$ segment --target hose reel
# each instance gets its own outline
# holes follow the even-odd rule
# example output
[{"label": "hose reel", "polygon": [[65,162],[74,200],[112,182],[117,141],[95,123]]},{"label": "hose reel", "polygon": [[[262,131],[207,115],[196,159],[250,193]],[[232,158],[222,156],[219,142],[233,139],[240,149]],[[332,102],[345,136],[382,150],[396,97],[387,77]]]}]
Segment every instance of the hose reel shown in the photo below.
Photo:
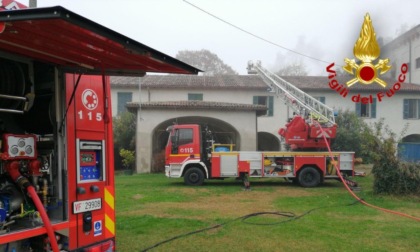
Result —
[{"label": "hose reel", "polygon": [[25,96],[26,86],[26,80],[24,72],[21,66],[16,62],[4,59],[0,59],[0,112],[17,113],[21,114],[29,110],[33,102],[34,98],[34,94],[29,93]]}]

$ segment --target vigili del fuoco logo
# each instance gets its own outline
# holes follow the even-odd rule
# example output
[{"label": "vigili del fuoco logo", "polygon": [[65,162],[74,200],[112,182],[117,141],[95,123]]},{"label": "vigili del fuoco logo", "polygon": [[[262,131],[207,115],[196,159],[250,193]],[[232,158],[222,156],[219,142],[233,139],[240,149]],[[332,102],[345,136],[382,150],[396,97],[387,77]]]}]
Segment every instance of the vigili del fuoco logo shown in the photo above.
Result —
[{"label": "vigili del fuoco logo", "polygon": [[368,96],[362,96],[360,93],[352,96],[351,100],[356,103],[361,103],[365,104],[372,103],[375,96],[380,103],[386,97],[391,97],[398,91],[405,80],[408,70],[408,66],[406,63],[402,64],[400,68],[401,72],[396,83],[391,88],[387,87],[387,83],[379,77],[381,75],[389,71],[391,68],[389,59],[381,59],[377,60],[380,55],[380,48],[376,38],[376,34],[374,30],[370,16],[366,13],[361,30],[360,35],[355,44],[353,50],[354,56],[359,60],[345,58],[344,62],[347,64],[342,69],[355,77],[346,82],[346,86],[340,83],[335,79],[336,75],[336,71],[333,69],[334,63],[330,64],[326,69],[329,74],[328,78],[330,79],[329,84],[330,88],[334,90],[344,98],[346,98],[349,92],[348,88],[358,83],[365,85],[378,84],[385,90]]}]

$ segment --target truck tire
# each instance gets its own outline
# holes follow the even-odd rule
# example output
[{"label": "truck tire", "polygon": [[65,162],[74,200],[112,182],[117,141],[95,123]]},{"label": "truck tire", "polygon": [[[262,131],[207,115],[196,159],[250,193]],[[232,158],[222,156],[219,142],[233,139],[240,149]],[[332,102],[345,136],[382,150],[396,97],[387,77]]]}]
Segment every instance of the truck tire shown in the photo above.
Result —
[{"label": "truck tire", "polygon": [[184,177],[184,183],[187,185],[198,186],[203,184],[204,180],[204,175],[203,171],[199,168],[195,167],[191,167],[185,172]]},{"label": "truck tire", "polygon": [[319,185],[321,181],[321,176],[317,169],[313,167],[304,167],[300,172],[298,177],[300,185],[303,187],[315,187]]}]

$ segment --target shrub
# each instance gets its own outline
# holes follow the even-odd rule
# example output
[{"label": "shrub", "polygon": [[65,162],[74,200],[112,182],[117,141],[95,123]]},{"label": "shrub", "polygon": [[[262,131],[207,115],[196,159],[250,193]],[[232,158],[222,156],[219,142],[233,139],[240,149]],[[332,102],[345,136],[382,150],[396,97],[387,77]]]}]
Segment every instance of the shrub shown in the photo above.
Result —
[{"label": "shrub", "polygon": [[374,124],[372,133],[369,144],[366,147],[372,152],[373,162],[373,167],[372,172],[374,176],[373,191],[379,194],[393,194],[397,195],[420,194],[420,165],[418,164],[405,162],[398,159],[397,152],[397,147],[398,141],[395,133],[391,132],[385,124],[383,120],[381,120]]},{"label": "shrub", "polygon": [[125,149],[123,150],[135,151],[136,127],[136,115],[129,112],[125,112],[113,118],[114,149],[114,165],[116,169],[124,168],[123,158],[120,154],[120,150]]},{"label": "shrub", "polygon": [[368,148],[366,148],[371,140],[371,130],[368,124],[363,121],[357,114],[348,110],[340,110],[337,117],[336,116],[337,132],[336,137],[331,146],[332,150],[337,151],[354,151],[356,157],[360,158],[365,163],[370,163],[372,160],[372,154]]},{"label": "shrub", "polygon": [[122,158],[122,163],[124,168],[127,169],[132,169],[135,162],[135,151],[125,150],[127,149],[121,149],[119,153]]},{"label": "shrub", "polygon": [[[372,163],[373,167],[372,172],[374,177],[373,192],[379,194],[393,194],[397,195],[420,194],[420,164],[409,163],[399,160],[397,154],[397,147],[400,140],[395,133],[391,131],[385,123],[383,118],[370,125],[365,122],[353,112],[348,111],[340,111],[336,118],[336,122],[338,126],[336,138],[332,145],[332,149],[336,151],[354,151],[356,156],[362,159],[364,163]],[[404,135],[407,125],[401,134]]]}]

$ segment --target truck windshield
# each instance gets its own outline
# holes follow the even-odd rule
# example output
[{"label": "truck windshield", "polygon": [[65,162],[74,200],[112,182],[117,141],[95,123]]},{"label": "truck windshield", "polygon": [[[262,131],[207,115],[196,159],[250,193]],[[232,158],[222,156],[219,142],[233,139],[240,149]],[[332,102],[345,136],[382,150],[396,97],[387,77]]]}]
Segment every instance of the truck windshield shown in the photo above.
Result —
[{"label": "truck windshield", "polygon": [[171,153],[175,154],[178,153],[178,147],[182,145],[193,143],[193,130],[191,129],[184,129],[180,128],[182,129],[177,129],[169,131],[170,133],[168,141],[168,146],[171,145]]},{"label": "truck windshield", "polygon": [[178,145],[183,145],[188,144],[193,142],[193,130],[191,129],[178,129],[176,132],[178,141]]}]

